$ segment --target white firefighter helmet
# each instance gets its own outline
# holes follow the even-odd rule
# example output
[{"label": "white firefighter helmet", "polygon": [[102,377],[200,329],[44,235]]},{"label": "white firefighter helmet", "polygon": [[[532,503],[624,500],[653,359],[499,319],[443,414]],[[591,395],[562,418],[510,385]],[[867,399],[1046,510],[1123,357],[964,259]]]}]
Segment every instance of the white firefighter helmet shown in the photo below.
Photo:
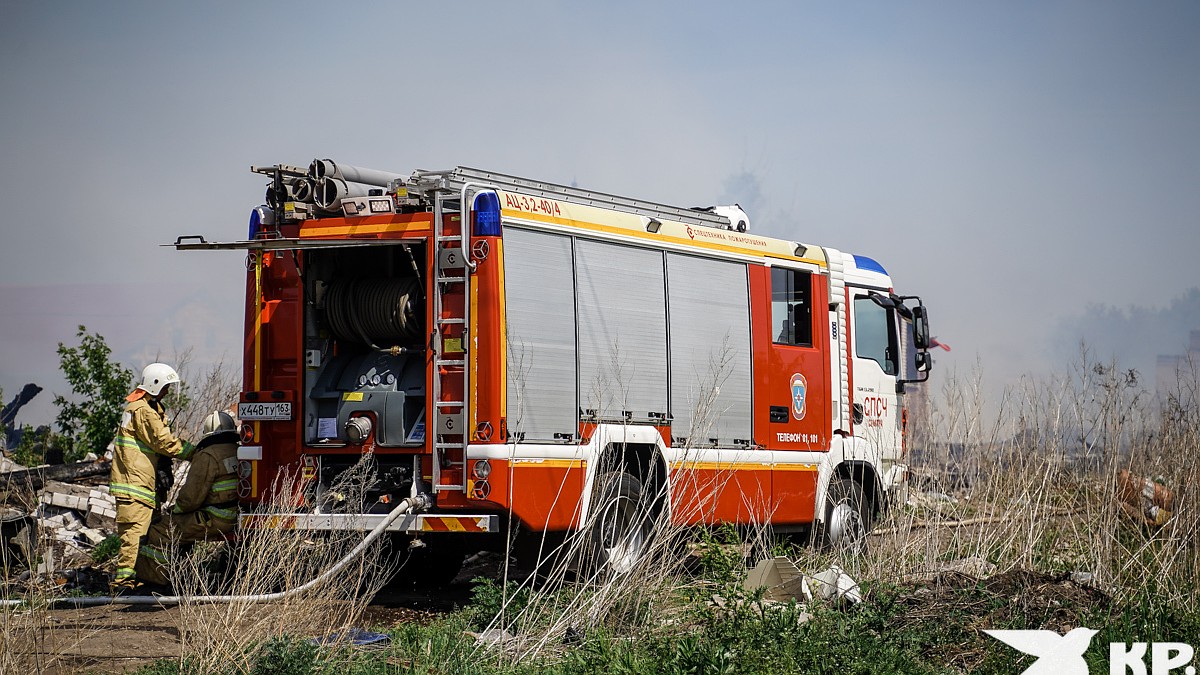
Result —
[{"label": "white firefighter helmet", "polygon": [[164,387],[170,384],[181,382],[178,373],[169,365],[162,363],[152,363],[145,367],[142,373],[142,381],[136,388],[146,391],[152,396],[158,396]]},{"label": "white firefighter helmet", "polygon": [[219,410],[213,412],[205,418],[202,427],[202,440],[218,434],[236,431],[236,424],[234,419],[229,413]]}]

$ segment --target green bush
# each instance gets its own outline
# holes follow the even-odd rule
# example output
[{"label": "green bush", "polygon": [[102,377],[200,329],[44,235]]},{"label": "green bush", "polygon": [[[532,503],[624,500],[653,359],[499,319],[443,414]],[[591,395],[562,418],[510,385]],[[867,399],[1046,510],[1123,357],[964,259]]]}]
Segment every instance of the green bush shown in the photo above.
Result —
[{"label": "green bush", "polygon": [[60,410],[56,420],[59,430],[69,441],[65,456],[66,461],[76,461],[89,452],[102,455],[115,434],[123,409],[123,399],[132,387],[133,373],[110,359],[111,351],[103,337],[95,333],[88,333],[85,326],[79,325],[77,335],[81,343],[74,348],[58,343],[61,370],[71,389],[74,400],[55,394],[54,403]]},{"label": "green bush", "polygon": [[114,534],[107,537],[93,548],[91,552],[91,558],[95,564],[101,565],[116,557],[120,546],[120,540],[118,536]]}]

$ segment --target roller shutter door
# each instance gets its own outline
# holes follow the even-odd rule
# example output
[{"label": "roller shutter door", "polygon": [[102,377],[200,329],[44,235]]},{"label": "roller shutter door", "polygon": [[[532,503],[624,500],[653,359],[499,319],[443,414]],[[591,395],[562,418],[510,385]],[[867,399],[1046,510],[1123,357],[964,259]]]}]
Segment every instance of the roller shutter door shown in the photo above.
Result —
[{"label": "roller shutter door", "polygon": [[579,326],[579,390],[581,408],[593,410],[604,419],[618,419],[628,412],[630,420],[643,421],[667,415],[667,346],[664,265],[663,252],[579,239],[576,244],[576,273]]},{"label": "roller shutter door", "polygon": [[668,253],[668,268],[671,357],[671,392],[672,436],[686,438],[691,446],[710,445],[713,438],[726,447],[734,441],[751,439],[752,364],[747,270],[744,264]]},{"label": "roller shutter door", "polygon": [[507,422],[510,432],[516,432],[526,440],[561,440],[563,435],[574,437],[578,426],[574,281],[571,237],[505,227],[503,238],[508,354]]}]

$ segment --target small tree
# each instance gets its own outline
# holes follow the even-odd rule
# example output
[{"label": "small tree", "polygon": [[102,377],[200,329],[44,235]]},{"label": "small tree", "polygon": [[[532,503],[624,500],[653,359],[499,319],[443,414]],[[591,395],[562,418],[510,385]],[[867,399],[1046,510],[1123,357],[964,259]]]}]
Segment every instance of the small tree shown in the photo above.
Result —
[{"label": "small tree", "polygon": [[76,401],[70,401],[65,397],[55,394],[54,401],[60,410],[56,420],[60,432],[69,439],[66,457],[68,461],[80,459],[88,452],[102,453],[115,434],[122,410],[124,397],[130,389],[134,373],[111,360],[111,351],[103,337],[95,333],[88,333],[85,326],[79,325],[77,335],[81,343],[76,347],[68,347],[59,342],[57,352],[60,357],[60,368],[71,388]]}]

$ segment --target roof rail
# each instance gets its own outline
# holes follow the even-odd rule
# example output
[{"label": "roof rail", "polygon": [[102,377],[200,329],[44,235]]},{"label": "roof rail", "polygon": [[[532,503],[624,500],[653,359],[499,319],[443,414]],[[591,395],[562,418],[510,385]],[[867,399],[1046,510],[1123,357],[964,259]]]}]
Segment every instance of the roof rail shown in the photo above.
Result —
[{"label": "roof rail", "polygon": [[408,186],[409,192],[421,192],[443,190],[458,193],[468,183],[481,187],[492,187],[503,191],[552,199],[569,203],[621,211],[637,215],[723,229],[732,229],[728,218],[709,211],[668,205],[514,176],[507,174],[460,166],[452,169],[438,171],[414,170]]}]

